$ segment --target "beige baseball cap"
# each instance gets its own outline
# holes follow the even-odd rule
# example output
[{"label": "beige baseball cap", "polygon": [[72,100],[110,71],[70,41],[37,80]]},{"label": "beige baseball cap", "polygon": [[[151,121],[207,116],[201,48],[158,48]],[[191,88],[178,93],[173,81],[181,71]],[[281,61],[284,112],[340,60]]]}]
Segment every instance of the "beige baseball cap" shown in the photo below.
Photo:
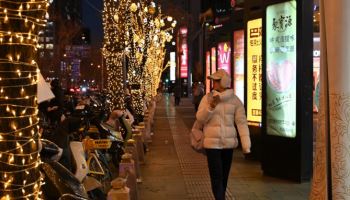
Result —
[{"label": "beige baseball cap", "polygon": [[219,80],[220,80],[224,77],[229,77],[229,75],[224,69],[220,69],[218,70],[214,73],[207,77],[208,79]]}]

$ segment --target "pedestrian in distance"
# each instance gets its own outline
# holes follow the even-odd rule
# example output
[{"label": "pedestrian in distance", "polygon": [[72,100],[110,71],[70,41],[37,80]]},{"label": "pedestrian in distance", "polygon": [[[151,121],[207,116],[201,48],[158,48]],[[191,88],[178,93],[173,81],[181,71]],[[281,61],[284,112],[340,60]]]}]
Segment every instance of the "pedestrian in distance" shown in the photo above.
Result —
[{"label": "pedestrian in distance", "polygon": [[198,110],[198,108],[202,98],[203,98],[204,94],[204,86],[199,82],[198,84],[198,82],[193,84],[193,102],[196,113]]},{"label": "pedestrian in distance", "polygon": [[243,153],[250,153],[251,144],[245,111],[243,104],[230,87],[231,81],[229,74],[225,70],[221,69],[207,77],[213,81],[213,91],[205,95],[201,100],[196,117],[198,121],[204,125],[203,129],[204,137],[203,146],[206,152],[211,182],[212,191],[216,200],[225,200],[226,189],[233,156],[233,149],[238,146],[237,132],[235,126],[237,126],[241,141]]},{"label": "pedestrian in distance", "polygon": [[181,87],[177,82],[176,86],[175,86],[173,91],[174,93],[175,106],[179,106],[181,99]]}]

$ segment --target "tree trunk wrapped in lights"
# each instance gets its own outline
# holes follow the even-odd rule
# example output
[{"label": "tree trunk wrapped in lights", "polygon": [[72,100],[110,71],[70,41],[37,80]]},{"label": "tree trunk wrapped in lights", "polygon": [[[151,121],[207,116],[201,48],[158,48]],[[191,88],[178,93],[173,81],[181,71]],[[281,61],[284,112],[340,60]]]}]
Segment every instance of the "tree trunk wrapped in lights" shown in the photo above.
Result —
[{"label": "tree trunk wrapped in lights", "polygon": [[[164,71],[169,66],[168,62],[164,67],[164,59],[166,52],[165,46],[166,42],[170,42],[172,39],[170,33],[176,25],[176,21],[173,21],[172,17],[162,15],[161,11],[159,9],[158,15],[154,17],[154,27],[150,30],[150,34],[152,39],[150,43],[150,46],[148,50],[148,55],[145,70],[144,76],[143,80],[144,80],[146,99],[150,99],[157,94],[157,90],[159,83],[161,79],[161,76]],[[168,22],[172,22],[170,27],[166,27],[164,20],[165,16],[167,18]]]},{"label": "tree trunk wrapped in lights", "polygon": [[107,87],[112,103],[113,109],[124,109],[124,97],[123,72],[123,61],[124,53],[126,45],[125,40],[126,39],[125,32],[125,14],[128,7],[128,0],[121,0],[117,1],[111,0],[105,0],[104,3],[103,19],[104,33],[104,49],[103,53],[106,60],[107,72]]},{"label": "tree trunk wrapped in lights", "polygon": [[152,19],[152,14],[154,14],[154,5],[148,7],[149,1],[140,1],[137,3],[131,3],[127,12],[127,30],[128,42],[130,49],[128,56],[129,58],[128,75],[129,83],[131,86],[132,103],[134,108],[136,112],[136,117],[139,121],[143,121],[144,109],[144,104],[143,75],[145,70],[145,66],[148,56],[148,52],[150,40],[150,31],[152,28],[153,24],[151,23]]},{"label": "tree trunk wrapped in lights", "polygon": [[46,24],[45,16],[48,6],[47,0],[0,0],[0,76],[0,199],[41,199],[41,178],[39,170],[40,162],[38,141],[40,137],[38,123],[37,92],[38,68],[35,60],[39,29]]}]

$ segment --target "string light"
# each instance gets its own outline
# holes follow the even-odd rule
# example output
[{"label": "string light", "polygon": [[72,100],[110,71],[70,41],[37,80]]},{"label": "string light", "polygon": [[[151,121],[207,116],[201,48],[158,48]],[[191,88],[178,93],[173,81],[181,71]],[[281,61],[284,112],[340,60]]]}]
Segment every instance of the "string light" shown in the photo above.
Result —
[{"label": "string light", "polygon": [[[110,0],[106,0],[104,3],[103,22],[105,35],[103,52],[106,62],[108,75],[107,82],[107,86],[112,102],[116,108],[124,108],[123,78],[122,63],[125,58],[128,61],[127,72],[128,81],[131,86],[132,103],[137,115],[142,117],[143,113],[144,97],[149,100],[156,95],[156,90],[160,80],[161,74],[164,70],[165,42],[172,39],[171,33],[177,22],[170,16],[164,16],[161,12],[160,5],[157,10],[154,2],[142,1],[133,2],[130,0],[122,0],[118,1]],[[165,18],[168,22],[172,22],[171,27],[165,28]]]},{"label": "string light", "polygon": [[128,8],[130,6],[130,2],[127,0],[121,0],[117,2],[113,0],[105,0],[104,3],[103,19],[104,35],[104,42],[103,55],[106,61],[107,73],[107,87],[112,104],[113,108],[120,109],[124,109],[124,98],[123,71],[124,49],[126,48],[125,41],[126,40],[125,35],[125,12]]},{"label": "string light", "polygon": [[40,159],[38,143],[39,137],[37,98],[36,94],[37,88],[37,73],[38,67],[35,61],[37,46],[39,28],[46,25],[45,15],[49,4],[47,0],[0,0],[0,21],[1,25],[0,30],[0,44],[2,53],[0,57],[0,161],[0,199],[25,199],[27,200],[42,199],[40,190],[42,183],[42,178],[39,171]]}]

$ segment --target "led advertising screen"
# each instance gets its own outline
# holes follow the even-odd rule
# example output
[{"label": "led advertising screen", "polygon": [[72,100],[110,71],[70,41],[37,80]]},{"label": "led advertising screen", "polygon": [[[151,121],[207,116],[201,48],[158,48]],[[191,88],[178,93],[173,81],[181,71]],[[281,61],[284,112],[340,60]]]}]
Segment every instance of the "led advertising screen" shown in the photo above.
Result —
[{"label": "led advertising screen", "polygon": [[176,53],[174,52],[170,52],[170,81],[175,81],[176,79]]},{"label": "led advertising screen", "polygon": [[[210,74],[210,68],[211,60],[210,55],[211,57],[210,51],[207,51],[206,54],[206,70],[205,68],[206,73],[206,77],[208,77]],[[210,91],[210,80],[208,79],[206,79],[206,93],[209,93]]]},{"label": "led advertising screen", "polygon": [[183,27],[184,28],[180,28],[180,78],[188,78],[188,52],[187,35],[187,28]]},{"label": "led advertising screen", "polygon": [[216,72],[216,49],[217,48],[213,47],[211,49],[211,74],[214,74],[212,73]]},{"label": "led advertising screen", "polygon": [[233,45],[234,43],[233,50],[233,62],[234,66],[233,81],[233,86],[235,94],[239,97],[242,102],[244,103],[244,52],[244,30],[240,30],[238,31],[234,31],[233,36]]},{"label": "led advertising screen", "polygon": [[266,14],[266,75],[267,83],[266,90],[267,94],[266,101],[266,118],[267,134],[272,135],[292,138],[296,137],[296,58],[297,22],[296,1],[289,1],[283,3],[275,4],[267,7]]},{"label": "led advertising screen", "polygon": [[218,44],[218,69],[223,69],[230,74],[231,74],[231,43],[229,42],[223,42]]},{"label": "led advertising screen", "polygon": [[262,110],[261,112],[262,106],[262,19],[261,18],[257,19],[248,21],[247,26],[247,118],[250,125],[260,126],[262,119]]}]

